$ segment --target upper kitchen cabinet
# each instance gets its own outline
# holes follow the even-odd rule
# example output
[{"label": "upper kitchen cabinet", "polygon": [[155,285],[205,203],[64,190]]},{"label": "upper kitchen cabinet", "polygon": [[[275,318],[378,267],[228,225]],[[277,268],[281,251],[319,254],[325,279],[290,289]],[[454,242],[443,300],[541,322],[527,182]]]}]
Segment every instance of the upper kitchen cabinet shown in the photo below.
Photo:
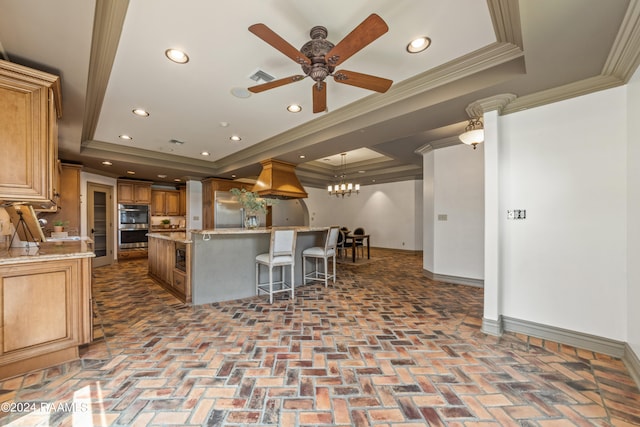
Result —
[{"label": "upper kitchen cabinet", "polygon": [[157,216],[176,216],[180,215],[180,193],[176,190],[152,190],[151,214]]},{"label": "upper kitchen cabinet", "polygon": [[70,235],[78,235],[81,228],[81,192],[80,187],[82,166],[75,164],[68,164],[62,163],[60,169],[60,197],[58,202],[56,211],[50,214],[45,211],[41,211],[42,215],[48,222],[47,231],[52,228],[54,221],[61,221],[65,223],[65,231],[68,231]]},{"label": "upper kitchen cabinet", "polygon": [[180,210],[179,215],[182,216],[186,216],[187,212],[187,198],[186,187],[184,186],[180,186],[179,189],[179,205],[180,203],[179,212]]},{"label": "upper kitchen cabinet", "polygon": [[58,131],[57,120],[62,116],[60,78],[57,76],[5,61],[0,59],[0,145],[2,153],[0,157],[0,200],[32,203],[36,207],[47,208],[56,202],[59,190],[56,186],[58,179],[57,172]]},{"label": "upper kitchen cabinet", "polygon": [[151,182],[122,180],[118,180],[118,203],[123,204],[151,204]]}]

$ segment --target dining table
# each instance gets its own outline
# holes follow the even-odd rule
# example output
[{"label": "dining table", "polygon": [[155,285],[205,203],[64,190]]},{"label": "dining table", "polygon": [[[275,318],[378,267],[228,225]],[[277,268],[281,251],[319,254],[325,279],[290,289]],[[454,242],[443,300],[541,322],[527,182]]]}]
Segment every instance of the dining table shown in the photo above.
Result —
[{"label": "dining table", "polygon": [[352,254],[352,262],[356,262],[356,250],[358,241],[364,245],[363,241],[366,240],[367,250],[367,259],[370,259],[370,234],[353,234],[349,233],[344,237],[348,240],[346,241],[351,240]]}]

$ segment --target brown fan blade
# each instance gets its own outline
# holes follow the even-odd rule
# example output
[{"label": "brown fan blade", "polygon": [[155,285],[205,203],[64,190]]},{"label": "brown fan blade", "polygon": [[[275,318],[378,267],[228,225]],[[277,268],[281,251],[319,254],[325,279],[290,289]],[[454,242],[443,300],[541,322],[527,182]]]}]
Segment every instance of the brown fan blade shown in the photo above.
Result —
[{"label": "brown fan blade", "polygon": [[326,111],[326,82],[319,82],[312,85],[313,99],[313,113],[318,113]]},{"label": "brown fan blade", "polygon": [[284,78],[280,79],[271,81],[266,83],[254,86],[248,88],[249,91],[253,93],[257,93],[265,91],[274,88],[282,86],[299,81],[306,77],[302,75],[295,75]]},{"label": "brown fan blade", "polygon": [[367,18],[342,40],[329,51],[325,57],[330,66],[336,66],[343,62],[357,52],[369,44],[388,31],[388,25],[376,14],[372,14]]},{"label": "brown fan blade", "polygon": [[334,72],[333,77],[336,82],[350,85],[382,93],[386,92],[390,87],[394,81],[383,78],[356,72],[344,70]]},{"label": "brown fan blade", "polygon": [[310,60],[298,50],[265,25],[260,23],[249,26],[248,30],[251,32],[294,61],[299,64],[311,64]]}]

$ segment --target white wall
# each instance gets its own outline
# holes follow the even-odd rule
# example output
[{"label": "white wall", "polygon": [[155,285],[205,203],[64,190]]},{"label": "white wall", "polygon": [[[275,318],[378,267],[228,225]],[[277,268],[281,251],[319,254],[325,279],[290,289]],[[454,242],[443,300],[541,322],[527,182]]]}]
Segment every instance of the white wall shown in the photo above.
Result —
[{"label": "white wall", "polygon": [[[483,146],[478,146],[476,150],[463,144],[435,150],[435,224],[434,228],[435,248],[434,252],[436,273],[474,279],[482,279],[484,275],[484,203]],[[446,215],[447,220],[440,220],[440,215]]]},{"label": "white wall", "polygon": [[425,249],[423,267],[434,274],[482,280],[484,276],[484,198],[483,153],[482,144],[475,151],[469,146],[461,144],[427,152],[423,157],[425,189],[425,211],[424,242]]},{"label": "white wall", "polygon": [[352,230],[357,227],[363,227],[371,236],[371,246],[376,247],[412,250],[422,250],[422,225],[418,225],[422,218],[422,181],[406,181],[393,183],[368,185],[362,186],[359,194],[343,198],[329,196],[326,189],[306,188],[309,196],[305,201],[310,217],[309,226],[325,226],[336,225],[345,226]]},{"label": "white wall", "polygon": [[640,310],[638,306],[640,301],[640,252],[640,139],[637,135],[637,119],[640,115],[640,71],[637,71],[628,86],[628,141],[627,159],[628,179],[628,202],[627,233],[628,237],[627,256],[628,263],[627,294],[627,342],[637,356],[640,357]]},{"label": "white wall", "polygon": [[304,226],[309,225],[309,217],[305,199],[291,199],[287,200],[278,200],[272,207],[272,226]]},{"label": "white wall", "polygon": [[[501,227],[504,231],[501,241],[501,303],[503,315],[617,340],[626,340],[627,323],[626,254],[627,209],[626,202],[626,88],[620,87],[505,116],[499,121],[499,145],[501,152]],[[526,220],[506,220],[506,209],[526,209]]]}]

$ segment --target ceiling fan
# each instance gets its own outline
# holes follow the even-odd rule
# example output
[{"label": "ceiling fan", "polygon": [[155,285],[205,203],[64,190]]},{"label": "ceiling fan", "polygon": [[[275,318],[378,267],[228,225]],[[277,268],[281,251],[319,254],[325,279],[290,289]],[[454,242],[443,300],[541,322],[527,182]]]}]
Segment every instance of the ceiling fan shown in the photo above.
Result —
[{"label": "ceiling fan", "polygon": [[326,39],[328,32],[326,28],[321,26],[315,26],[310,31],[311,40],[306,43],[298,50],[265,25],[260,23],[249,26],[248,30],[297,63],[301,65],[304,75],[295,75],[247,88],[250,92],[257,93],[299,81],[307,77],[311,78],[316,83],[312,86],[313,108],[313,113],[326,112],[326,85],[325,80],[328,76],[332,76],[336,82],[350,85],[382,93],[386,92],[393,82],[387,79],[357,72],[344,70],[334,70],[337,66],[388,31],[388,25],[376,14],[372,14],[336,45]]}]

